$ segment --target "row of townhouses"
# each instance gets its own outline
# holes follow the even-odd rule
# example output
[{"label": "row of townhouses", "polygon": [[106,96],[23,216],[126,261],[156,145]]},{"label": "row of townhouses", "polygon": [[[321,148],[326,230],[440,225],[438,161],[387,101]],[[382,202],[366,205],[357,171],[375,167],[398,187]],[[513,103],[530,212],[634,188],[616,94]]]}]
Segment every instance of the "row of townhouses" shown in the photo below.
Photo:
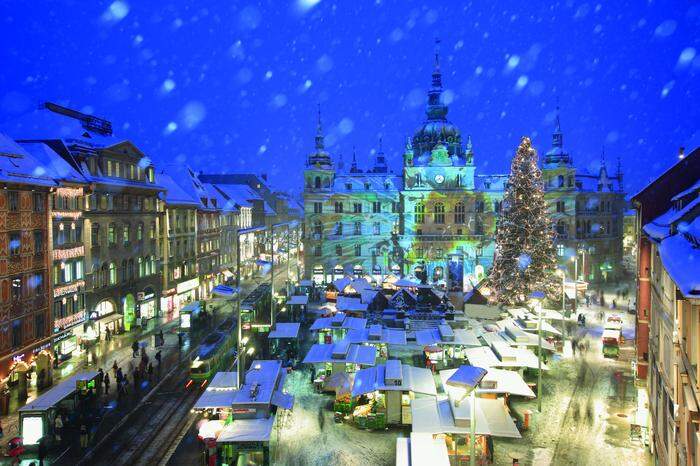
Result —
[{"label": "row of townhouses", "polygon": [[[242,278],[257,274],[269,263],[271,250],[286,250],[293,258],[301,235],[294,220],[300,213],[300,206],[267,186],[264,175],[205,175],[183,165],[156,166],[131,140],[114,137],[111,122],[47,102],[40,108],[20,118],[12,127],[18,134],[0,136],[0,380],[13,384],[38,355],[63,362],[108,332],[129,331],[155,325],[158,319],[175,320],[181,307],[192,301],[207,298],[216,284],[234,282],[239,249]],[[272,229],[277,223],[292,227]]]},{"label": "row of townhouses", "polygon": [[674,466],[696,466],[700,464],[700,379],[698,375],[698,364],[700,360],[700,147],[686,156],[682,151],[678,162],[632,198],[637,214],[638,252],[636,338],[636,378],[640,386],[645,387],[638,409],[640,424],[655,456],[655,464]]},{"label": "row of townhouses", "polygon": [[[304,181],[305,241],[305,270],[316,282],[329,282],[346,274],[366,274],[378,276],[394,273],[422,275],[431,282],[447,284],[451,290],[467,289],[485,276],[493,261],[495,229],[508,176],[476,174],[476,154],[470,137],[464,138],[459,128],[447,119],[448,107],[442,98],[443,89],[439,58],[437,52],[424,122],[408,140],[404,150],[402,173],[396,174],[389,170],[380,141],[372,167],[363,170],[358,166],[354,153],[351,166],[347,168],[341,158],[334,160],[325,147],[320,114],[314,150],[307,158]],[[556,240],[557,252],[562,266],[568,268],[568,277],[603,283],[623,274],[623,219],[625,208],[622,173],[619,164],[615,174],[609,173],[603,158],[598,174],[590,174],[575,167],[571,156],[564,148],[558,113],[551,148],[542,159],[543,177]]]}]

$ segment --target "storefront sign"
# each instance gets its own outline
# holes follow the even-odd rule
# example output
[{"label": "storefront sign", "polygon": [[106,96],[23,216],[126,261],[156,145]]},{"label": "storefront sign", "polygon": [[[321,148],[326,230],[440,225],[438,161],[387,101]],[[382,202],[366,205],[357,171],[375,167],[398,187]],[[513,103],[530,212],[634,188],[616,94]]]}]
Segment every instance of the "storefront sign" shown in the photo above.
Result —
[{"label": "storefront sign", "polygon": [[84,321],[85,315],[85,311],[81,309],[81,311],[54,321],[54,331],[57,332],[63,329]]},{"label": "storefront sign", "polygon": [[53,211],[52,213],[52,217],[55,218],[65,219],[67,218],[76,219],[82,217],[82,212],[78,211]]},{"label": "storefront sign", "polygon": [[155,295],[154,293],[147,293],[149,294],[141,293],[137,293],[137,297],[139,301],[148,301],[154,299]]},{"label": "storefront sign", "polygon": [[162,293],[162,298],[167,297],[175,295],[177,292],[176,288],[170,288],[172,289],[164,290]]},{"label": "storefront sign", "polygon": [[232,414],[255,414],[257,409],[253,408],[234,408],[236,409],[232,409]]},{"label": "storefront sign", "polygon": [[33,354],[37,354],[43,350],[48,349],[51,347],[51,342],[49,341],[33,349],[32,352]]},{"label": "storefront sign", "polygon": [[23,360],[24,356],[25,356],[24,353],[21,354],[13,356],[12,360],[13,360],[14,363],[17,363]]},{"label": "storefront sign", "polygon": [[54,298],[77,292],[86,285],[85,284],[84,280],[79,280],[75,282],[68,285],[63,286],[59,287],[55,287],[53,291],[53,296]]},{"label": "storefront sign", "polygon": [[190,290],[195,289],[199,286],[199,278],[195,278],[178,284],[177,285],[176,289],[178,294],[183,293]]},{"label": "storefront sign", "polygon": [[84,246],[78,246],[73,248],[67,249],[58,249],[53,251],[53,260],[63,260],[70,259],[78,257],[84,257]]}]

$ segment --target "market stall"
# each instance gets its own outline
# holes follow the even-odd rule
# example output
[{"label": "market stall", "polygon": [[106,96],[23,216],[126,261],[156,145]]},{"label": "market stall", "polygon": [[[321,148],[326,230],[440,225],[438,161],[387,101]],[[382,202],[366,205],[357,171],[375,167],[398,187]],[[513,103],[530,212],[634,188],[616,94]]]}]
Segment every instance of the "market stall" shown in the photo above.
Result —
[{"label": "market stall", "polygon": [[356,372],[352,389],[353,410],[352,419],[358,427],[383,429],[388,424],[411,424],[412,420],[410,408],[411,403],[417,396],[437,396],[434,378],[430,370],[402,364],[399,360],[388,360],[385,365],[379,365]]},{"label": "market stall", "polygon": [[340,341],[342,342],[330,344],[314,344],[303,361],[304,364],[313,364],[316,371],[317,376],[314,382],[318,390],[331,390],[325,387],[325,379],[335,373],[342,372],[355,372],[364,367],[374,366],[376,359],[376,349],[371,346],[352,344],[346,341]]},{"label": "market stall", "polygon": [[347,316],[345,313],[339,312],[329,317],[323,317],[317,318],[311,326],[309,330],[318,334],[318,343],[327,344],[340,341],[346,337],[348,330],[355,329],[360,330],[365,328],[367,324],[367,319]]},{"label": "market stall", "polygon": [[460,328],[455,329],[444,323],[434,328],[423,329],[415,331],[416,343],[424,348],[437,347],[440,351],[424,350],[427,366],[437,368],[444,368],[457,366],[463,363],[466,357],[464,351],[468,348],[482,346],[476,335],[472,330]]}]

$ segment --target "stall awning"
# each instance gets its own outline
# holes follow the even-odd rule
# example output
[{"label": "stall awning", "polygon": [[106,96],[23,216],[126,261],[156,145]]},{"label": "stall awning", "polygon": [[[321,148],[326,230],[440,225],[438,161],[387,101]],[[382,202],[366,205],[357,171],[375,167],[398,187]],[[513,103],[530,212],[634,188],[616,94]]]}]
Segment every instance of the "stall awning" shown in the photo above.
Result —
[{"label": "stall awning", "polygon": [[[478,394],[490,393],[495,394],[507,394],[534,398],[535,394],[523,379],[521,375],[516,371],[492,368],[488,368],[486,373],[480,385],[477,389]],[[455,373],[458,369],[448,369],[440,371],[440,378],[444,387],[448,387],[447,382]],[[460,396],[465,392],[461,391],[457,396]],[[483,388],[492,386],[494,388]],[[448,391],[452,389],[447,388]]]},{"label": "stall awning", "polygon": [[212,409],[220,409],[231,408],[236,394],[236,390],[205,390],[194,405],[193,409],[199,410]]},{"label": "stall awning", "polygon": [[292,295],[287,302],[288,305],[307,305],[309,300],[308,296],[304,295]]},{"label": "stall awning", "polygon": [[268,339],[297,339],[299,336],[300,327],[301,323],[282,323],[276,322],[274,329],[270,331],[268,335]]},{"label": "stall awning", "polygon": [[[459,405],[460,425],[456,425],[450,400],[446,398],[425,397],[412,400],[411,407],[413,432],[433,434],[442,434],[447,433],[466,434],[470,432],[469,421],[471,402],[465,401]],[[496,437],[521,438],[520,434],[501,399],[488,399],[476,397],[476,434],[481,435],[490,435]]]},{"label": "stall awning", "polygon": [[227,425],[219,434],[217,440],[217,444],[221,444],[247,442],[269,442],[274,420],[274,415],[267,418],[247,419],[237,419],[233,422]]},{"label": "stall awning", "polygon": [[412,432],[410,438],[410,466],[419,466],[423,465],[440,466],[450,466],[450,462],[446,442],[444,438],[435,438],[430,434]]},{"label": "stall awning", "polygon": [[279,390],[274,392],[271,399],[271,403],[280,408],[288,410],[292,409],[294,402],[294,397]]}]

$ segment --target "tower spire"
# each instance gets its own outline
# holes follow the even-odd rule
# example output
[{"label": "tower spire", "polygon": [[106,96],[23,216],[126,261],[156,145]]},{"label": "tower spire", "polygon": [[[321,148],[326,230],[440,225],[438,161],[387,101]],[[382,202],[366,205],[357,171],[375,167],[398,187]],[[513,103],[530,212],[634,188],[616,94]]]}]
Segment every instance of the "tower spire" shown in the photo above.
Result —
[{"label": "tower spire", "polygon": [[317,133],[315,139],[315,146],[317,150],[321,150],[325,149],[324,138],[322,127],[321,116],[321,108],[319,102],[317,113]]},{"label": "tower spire", "polygon": [[448,112],[448,108],[441,100],[442,88],[442,77],[440,68],[439,49],[440,39],[436,38],[435,41],[435,52],[434,67],[432,75],[432,84],[430,89],[428,92],[428,103],[426,111],[429,121],[445,121]]},{"label": "tower spire", "polygon": [[553,148],[561,149],[563,146],[563,135],[561,130],[560,117],[560,112],[559,99],[557,96],[556,115],[556,119],[555,130],[552,137],[553,137],[552,142]]},{"label": "tower spire", "polygon": [[353,173],[358,173],[357,163],[356,158],[356,152],[354,144],[353,146],[353,153],[351,167],[350,172]]}]

